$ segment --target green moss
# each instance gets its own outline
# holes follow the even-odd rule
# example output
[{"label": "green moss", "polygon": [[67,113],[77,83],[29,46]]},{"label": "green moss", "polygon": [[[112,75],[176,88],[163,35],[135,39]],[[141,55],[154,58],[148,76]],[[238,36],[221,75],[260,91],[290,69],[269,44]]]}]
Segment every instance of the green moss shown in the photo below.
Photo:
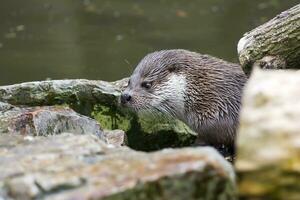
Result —
[{"label": "green moss", "polygon": [[125,131],[125,132],[129,130],[130,128],[131,118],[129,114],[126,115],[125,113],[120,110],[114,107],[110,107],[101,105],[96,105],[98,106],[95,106],[93,113],[92,111],[92,116],[101,124],[102,128],[107,129],[113,130],[114,129],[120,129]]},{"label": "green moss", "polygon": [[189,146],[195,142],[196,136],[192,135],[192,131],[183,124],[173,119],[168,119],[161,115],[158,115],[154,117],[149,115],[136,115],[136,114],[120,108],[116,107],[100,106],[96,106],[92,115],[101,125],[105,129],[120,129],[125,131],[127,135],[128,142],[128,146],[136,150],[149,151],[159,150],[160,149],[170,147],[178,147]]}]

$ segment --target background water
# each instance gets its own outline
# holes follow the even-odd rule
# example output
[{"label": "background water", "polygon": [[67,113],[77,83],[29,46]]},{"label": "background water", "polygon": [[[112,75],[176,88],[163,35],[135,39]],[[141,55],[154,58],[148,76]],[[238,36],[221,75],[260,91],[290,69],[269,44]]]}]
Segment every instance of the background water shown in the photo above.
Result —
[{"label": "background water", "polygon": [[34,80],[76,78],[99,79],[111,81],[130,75],[134,67],[145,54],[155,50],[177,48],[183,48],[213,55],[230,61],[237,62],[236,46],[243,33],[252,29],[278,14],[282,11],[297,4],[300,0],[151,0],[25,0],[2,0],[0,8],[0,85]]}]

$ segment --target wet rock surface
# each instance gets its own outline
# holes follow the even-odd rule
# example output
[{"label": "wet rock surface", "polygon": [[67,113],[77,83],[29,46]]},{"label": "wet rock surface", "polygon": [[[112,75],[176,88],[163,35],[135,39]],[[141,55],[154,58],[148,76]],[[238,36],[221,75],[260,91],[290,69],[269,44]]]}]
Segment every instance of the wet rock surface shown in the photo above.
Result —
[{"label": "wet rock surface", "polygon": [[243,199],[278,199],[293,200],[300,199],[300,186],[299,182],[300,174],[300,109],[300,72],[292,71],[264,71],[256,69],[252,75],[248,84],[245,89],[239,134],[237,143],[238,147],[238,154],[236,164],[239,176],[239,188],[240,194]]},{"label": "wet rock surface", "polygon": [[45,137],[38,137],[2,134],[0,136],[0,198],[5,199],[150,199],[235,199],[234,174],[231,165],[227,162],[212,148],[200,148],[168,149],[148,154],[131,150],[126,147],[111,148],[96,136],[91,134],[79,135],[64,133],[60,135]]}]

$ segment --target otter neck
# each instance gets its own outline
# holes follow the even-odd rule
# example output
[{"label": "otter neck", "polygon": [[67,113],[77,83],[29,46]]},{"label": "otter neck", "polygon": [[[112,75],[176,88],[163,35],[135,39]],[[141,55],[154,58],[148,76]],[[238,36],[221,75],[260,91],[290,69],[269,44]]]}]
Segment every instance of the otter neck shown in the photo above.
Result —
[{"label": "otter neck", "polygon": [[[163,105],[167,104],[167,110],[172,111],[171,115],[172,115],[182,120],[185,118],[185,100],[186,80],[184,75],[180,74],[172,74],[168,79],[168,80],[164,85],[164,87],[160,88],[160,89],[162,96]],[[165,99],[172,100],[166,102]]]}]

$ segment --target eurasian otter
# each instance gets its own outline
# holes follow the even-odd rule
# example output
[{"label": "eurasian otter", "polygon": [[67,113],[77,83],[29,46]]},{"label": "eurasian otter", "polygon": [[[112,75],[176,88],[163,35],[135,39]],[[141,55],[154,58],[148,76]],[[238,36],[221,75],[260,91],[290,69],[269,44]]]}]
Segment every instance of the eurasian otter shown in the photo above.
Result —
[{"label": "eurasian otter", "polygon": [[180,119],[198,133],[200,141],[204,142],[219,149],[224,147],[229,149],[234,150],[234,142],[239,115],[241,100],[242,90],[247,78],[239,65],[227,62],[217,58],[185,50],[178,49],[174,50],[164,50],[151,53],[144,57],[137,66],[130,78],[128,85],[122,94],[121,99],[122,104],[132,108],[137,111],[150,109],[165,113],[173,117]]}]

